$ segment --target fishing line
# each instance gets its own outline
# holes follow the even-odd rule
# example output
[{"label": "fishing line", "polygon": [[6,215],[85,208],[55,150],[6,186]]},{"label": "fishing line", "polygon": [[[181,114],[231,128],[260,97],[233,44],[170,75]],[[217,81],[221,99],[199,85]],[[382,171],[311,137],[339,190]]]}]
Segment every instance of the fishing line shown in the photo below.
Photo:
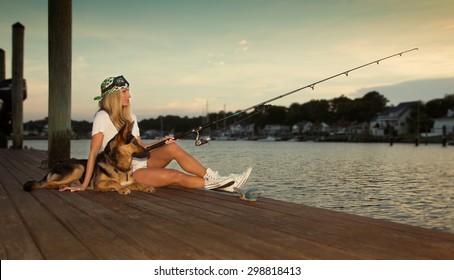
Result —
[{"label": "fishing line", "polygon": [[[172,138],[176,140],[180,139],[191,134],[196,134],[196,147],[207,143],[211,140],[209,137],[205,138],[200,138],[200,131],[213,125],[248,112],[253,109],[259,108],[279,99],[283,98],[307,88],[314,90],[316,85],[340,76],[344,75],[348,77],[349,73],[368,66],[374,64],[379,65],[380,62],[397,56],[401,56],[406,53],[413,51],[418,50],[418,48],[415,48],[407,50],[385,57],[381,58],[371,62],[355,67],[318,81],[293,90],[257,104],[236,112],[232,114],[218,120],[206,123],[196,128],[194,128],[188,131],[177,134]],[[149,151],[155,149],[164,145],[167,140],[162,140],[146,148]]]}]

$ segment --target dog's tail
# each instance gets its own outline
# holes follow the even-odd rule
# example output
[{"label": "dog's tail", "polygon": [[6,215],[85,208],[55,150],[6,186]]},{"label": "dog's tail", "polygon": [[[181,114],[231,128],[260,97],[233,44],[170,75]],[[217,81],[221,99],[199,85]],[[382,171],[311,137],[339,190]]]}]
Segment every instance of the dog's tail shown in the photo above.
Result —
[{"label": "dog's tail", "polygon": [[29,192],[30,192],[36,189],[43,188],[44,188],[45,184],[45,183],[47,180],[47,173],[46,175],[41,181],[31,180],[26,182],[23,186],[23,190]]},{"label": "dog's tail", "polygon": [[30,192],[35,189],[37,188],[38,182],[33,180],[29,181],[27,181],[23,186],[23,190],[29,192]]}]

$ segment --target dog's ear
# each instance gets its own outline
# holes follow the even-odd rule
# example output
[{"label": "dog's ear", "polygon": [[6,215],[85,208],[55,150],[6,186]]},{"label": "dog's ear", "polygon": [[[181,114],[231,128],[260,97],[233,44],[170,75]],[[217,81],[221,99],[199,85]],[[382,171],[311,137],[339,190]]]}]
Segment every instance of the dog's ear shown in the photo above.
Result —
[{"label": "dog's ear", "polygon": [[133,120],[131,123],[130,121],[130,125],[128,129],[132,134],[132,132],[134,125],[135,122]]},{"label": "dog's ear", "polygon": [[124,125],[121,128],[118,133],[119,136],[125,141],[126,141],[131,133],[132,132],[133,122],[126,121]]},{"label": "dog's ear", "polygon": [[131,134],[133,129],[134,123],[134,121],[132,122],[127,121],[127,136],[128,138],[129,134]]}]

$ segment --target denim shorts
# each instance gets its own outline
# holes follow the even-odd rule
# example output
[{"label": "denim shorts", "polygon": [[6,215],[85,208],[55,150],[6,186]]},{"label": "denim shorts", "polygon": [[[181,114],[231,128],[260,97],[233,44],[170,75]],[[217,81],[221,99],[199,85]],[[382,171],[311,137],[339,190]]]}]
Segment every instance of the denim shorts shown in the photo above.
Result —
[{"label": "denim shorts", "polygon": [[134,172],[139,169],[143,168],[147,168],[147,158],[133,158],[132,163],[133,172]]}]

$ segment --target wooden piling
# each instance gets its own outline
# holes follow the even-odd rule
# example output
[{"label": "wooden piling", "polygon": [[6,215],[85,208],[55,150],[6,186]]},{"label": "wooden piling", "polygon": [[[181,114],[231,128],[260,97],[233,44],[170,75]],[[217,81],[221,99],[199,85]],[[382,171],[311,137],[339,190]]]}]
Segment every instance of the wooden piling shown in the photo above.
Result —
[{"label": "wooden piling", "polygon": [[5,51],[2,49],[0,49],[0,81],[2,81],[6,78],[5,71],[6,68],[5,63]]},{"label": "wooden piling", "polygon": [[48,157],[48,162],[49,166],[53,166],[57,161],[71,158],[70,157],[71,125],[71,81],[72,49],[72,0],[48,0],[48,26],[49,48],[49,112],[48,120],[49,122]]},{"label": "wooden piling", "polygon": [[12,87],[11,85],[12,115],[13,149],[22,149],[23,143],[23,99],[24,85],[23,81],[24,77],[23,73],[24,55],[24,26],[18,22],[12,26],[13,32],[12,69]]},{"label": "wooden piling", "polygon": [[[0,49],[0,82],[4,80],[5,78],[5,68],[6,70],[5,63],[5,51],[2,49]],[[1,131],[0,132],[0,149],[3,149],[8,147],[8,139],[7,139],[5,134]],[[6,104],[2,101],[4,100],[0,100],[0,115],[3,117],[2,107],[5,106],[6,108]]]},{"label": "wooden piling", "polygon": [[[6,70],[5,61],[5,53],[3,49],[0,49],[0,82],[4,80],[5,78],[5,68]],[[7,137],[1,130],[0,133],[0,149],[7,148]],[[3,100],[0,100],[0,116],[3,117],[4,117],[3,112],[2,113],[3,108],[1,107],[5,106],[6,108],[6,105]]]}]

